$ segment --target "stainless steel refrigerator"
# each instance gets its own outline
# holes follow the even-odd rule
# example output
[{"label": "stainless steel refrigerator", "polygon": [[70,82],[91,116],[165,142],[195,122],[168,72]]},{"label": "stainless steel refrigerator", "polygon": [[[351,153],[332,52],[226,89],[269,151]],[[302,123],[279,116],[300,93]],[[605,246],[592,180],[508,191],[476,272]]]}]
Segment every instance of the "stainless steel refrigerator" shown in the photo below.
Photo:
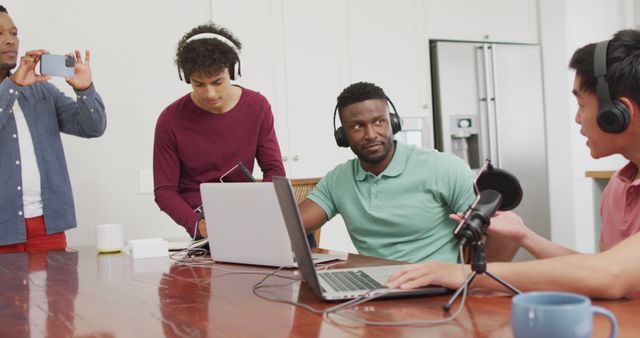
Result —
[{"label": "stainless steel refrigerator", "polygon": [[[550,224],[544,117],[544,108],[540,49],[539,45],[472,42],[438,41],[431,40],[430,47],[434,116],[435,145],[440,151],[453,153],[465,159],[474,170],[480,168],[486,159],[491,159],[494,165],[513,173],[519,180],[524,191],[522,203],[513,211],[519,214],[530,228],[544,237],[550,238]],[[520,250],[516,259],[524,259],[532,257]]]}]

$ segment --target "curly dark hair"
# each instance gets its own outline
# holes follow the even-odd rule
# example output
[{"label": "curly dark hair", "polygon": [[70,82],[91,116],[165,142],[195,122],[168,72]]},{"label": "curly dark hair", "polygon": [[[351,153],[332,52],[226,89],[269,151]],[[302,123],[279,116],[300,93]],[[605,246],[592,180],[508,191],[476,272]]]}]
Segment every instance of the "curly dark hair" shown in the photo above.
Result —
[{"label": "curly dark hair", "polygon": [[358,82],[353,84],[352,84],[344,89],[337,98],[337,106],[339,114],[341,113],[342,109],[352,104],[372,99],[380,99],[386,101],[387,97],[383,90],[383,89],[372,83],[364,82]]},{"label": "curly dark hair", "polygon": [[187,42],[188,39],[200,33],[214,33],[225,37],[233,43],[239,52],[242,47],[241,43],[228,29],[212,24],[206,24],[197,26],[185,34],[178,43],[175,62],[185,78],[184,80],[190,83],[190,77],[195,72],[200,72],[208,76],[216,75],[228,67],[231,76],[233,77],[233,67],[239,61],[239,57],[232,47],[217,39],[200,39]]},{"label": "curly dark hair", "polygon": [[8,12],[6,8],[2,5],[0,5],[0,13],[4,13],[8,14]]},{"label": "curly dark hair", "polygon": [[[609,42],[607,48],[606,60],[607,70],[606,80],[609,86],[610,96],[613,99],[623,96],[630,98],[640,105],[640,30],[632,29],[618,31]],[[596,93],[596,88],[597,80],[594,76],[594,56],[596,43],[591,43],[582,47],[575,51],[569,63],[569,67],[576,70],[576,74],[580,79],[580,89],[590,93]]]}]

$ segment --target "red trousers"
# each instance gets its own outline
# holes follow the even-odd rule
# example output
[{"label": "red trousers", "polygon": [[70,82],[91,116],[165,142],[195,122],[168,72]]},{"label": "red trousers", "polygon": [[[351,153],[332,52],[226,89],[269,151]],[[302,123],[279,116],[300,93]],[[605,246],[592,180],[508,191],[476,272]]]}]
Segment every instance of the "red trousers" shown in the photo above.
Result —
[{"label": "red trousers", "polygon": [[51,235],[47,235],[43,216],[39,216],[37,217],[25,219],[26,231],[27,238],[26,242],[10,245],[0,246],[0,253],[19,252],[43,252],[59,250],[66,250],[66,237],[64,232],[60,232]]}]

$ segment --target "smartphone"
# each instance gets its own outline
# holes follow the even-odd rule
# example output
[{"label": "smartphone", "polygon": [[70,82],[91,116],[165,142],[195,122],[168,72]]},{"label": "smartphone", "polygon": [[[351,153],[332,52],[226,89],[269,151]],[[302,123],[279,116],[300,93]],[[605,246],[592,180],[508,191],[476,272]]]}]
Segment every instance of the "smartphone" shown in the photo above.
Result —
[{"label": "smartphone", "polygon": [[75,60],[70,56],[64,55],[46,54],[42,54],[40,58],[40,74],[45,75],[55,76],[62,77],[70,77],[74,76],[74,72]]},{"label": "smartphone", "polygon": [[248,182],[256,182],[256,180],[253,176],[251,172],[246,167],[241,161],[239,164],[239,167],[243,175],[247,181]]}]

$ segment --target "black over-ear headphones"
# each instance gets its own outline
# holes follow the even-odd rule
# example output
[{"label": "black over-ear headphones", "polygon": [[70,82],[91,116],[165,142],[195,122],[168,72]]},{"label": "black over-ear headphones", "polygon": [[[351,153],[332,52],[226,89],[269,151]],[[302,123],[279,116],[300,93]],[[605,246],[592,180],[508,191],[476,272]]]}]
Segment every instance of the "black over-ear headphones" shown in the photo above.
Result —
[{"label": "black over-ear headphones", "polygon": [[[342,126],[336,129],[336,116],[338,112],[338,105],[336,104],[334,111],[333,117],[334,135],[336,142],[339,147],[349,147],[348,140],[346,134]],[[401,121],[395,106],[391,100],[385,95],[387,101],[391,106],[394,112],[389,114],[392,131],[394,135],[401,130]]]},{"label": "black over-ear headphones", "polygon": [[[241,75],[239,51],[236,45],[232,41],[225,37],[219,34],[207,32],[197,34],[187,39],[184,43],[185,45],[190,42],[194,40],[207,39],[215,39],[220,41],[232,48],[236,55],[236,61],[228,65],[228,69],[231,80],[234,80]],[[178,69],[179,78],[189,84],[191,79],[186,76],[180,66],[181,65],[177,65]]]},{"label": "black over-ear headphones", "polygon": [[597,80],[596,87],[596,92],[599,103],[599,110],[597,116],[597,124],[602,130],[608,133],[621,133],[628,127],[630,119],[630,112],[623,102],[616,100],[612,100],[610,96],[609,86],[606,80],[607,68],[606,62],[607,56],[607,48],[609,40],[599,42],[596,46],[594,56],[594,76]]}]

